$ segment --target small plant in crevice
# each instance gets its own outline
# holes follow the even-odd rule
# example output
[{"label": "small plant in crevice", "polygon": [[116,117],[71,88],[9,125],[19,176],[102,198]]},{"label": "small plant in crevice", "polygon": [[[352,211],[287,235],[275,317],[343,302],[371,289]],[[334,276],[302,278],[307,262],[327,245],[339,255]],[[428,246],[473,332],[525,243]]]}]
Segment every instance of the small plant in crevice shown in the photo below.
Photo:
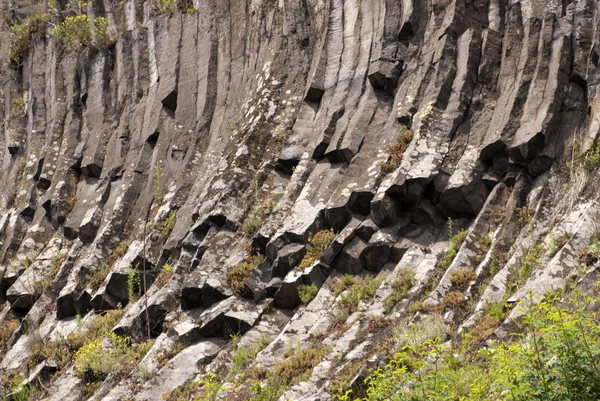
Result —
[{"label": "small plant in crevice", "polygon": [[587,267],[591,266],[597,263],[600,258],[600,240],[595,232],[591,237],[589,245],[582,249],[578,256],[578,261]]},{"label": "small plant in crevice", "polygon": [[598,140],[595,140],[590,147],[586,152],[580,153],[579,144],[575,141],[574,146],[576,147],[575,151],[578,155],[577,160],[581,166],[585,169],[590,170],[596,168],[600,162],[600,144]]},{"label": "small plant in crevice", "polygon": [[27,102],[25,98],[26,97],[21,96],[16,98],[12,100],[12,104],[10,113],[9,118],[12,119],[17,119],[25,116],[26,114],[26,110]]},{"label": "small plant in crevice", "polygon": [[478,264],[482,262],[489,251],[492,243],[492,240],[489,232],[482,235],[479,240],[479,249],[475,259]]},{"label": "small plant in crevice", "polygon": [[110,272],[113,265],[120,257],[124,256],[128,249],[128,244],[122,240],[115,248],[104,264],[96,271],[88,273],[85,280],[89,285],[93,291],[97,291],[100,287]]},{"label": "small plant in crevice", "polygon": [[136,298],[141,295],[141,281],[140,276],[138,270],[138,265],[131,265],[127,267],[127,286],[129,303],[133,303]]},{"label": "small plant in crevice", "polygon": [[550,239],[549,240],[549,250],[551,255],[556,254],[560,249],[564,247],[569,240],[573,235],[571,232],[563,231],[558,237],[552,230],[549,235]]},{"label": "small plant in crevice", "polygon": [[462,267],[457,269],[450,273],[449,278],[451,284],[453,288],[460,290],[465,290],[468,286],[476,277],[475,270],[471,267]]},{"label": "small plant in crevice", "polygon": [[11,337],[19,325],[18,320],[12,320],[8,319],[3,321],[2,325],[0,328],[0,351],[2,351],[6,346]]},{"label": "small plant in crevice", "polygon": [[12,63],[19,65],[21,64],[25,55],[29,50],[31,38],[31,35],[43,33],[50,22],[50,15],[43,13],[37,13],[26,18],[22,23],[13,25],[10,27],[11,35],[10,47],[8,56]]},{"label": "small plant in crevice", "polygon": [[403,267],[398,270],[395,279],[391,282],[392,293],[385,301],[385,308],[388,313],[399,301],[401,301],[405,297],[408,292],[416,283],[415,274],[414,270],[408,267]]},{"label": "small plant in crevice", "polygon": [[380,165],[380,169],[383,173],[387,174],[392,172],[396,170],[399,166],[403,155],[408,147],[413,138],[413,132],[409,129],[405,129],[401,131],[399,136],[395,142],[387,147],[386,151],[387,150],[389,154],[388,160],[384,162]]},{"label": "small plant in crevice", "polygon": [[168,215],[162,223],[161,226],[161,234],[163,238],[167,238],[170,234],[174,227],[176,222],[178,209],[174,209],[176,210],[171,210]]},{"label": "small plant in crevice", "polygon": [[302,303],[302,304],[306,305],[315,298],[319,290],[317,286],[313,283],[309,284],[311,285],[303,285],[299,286],[298,290],[298,294]]},{"label": "small plant in crevice", "polygon": [[544,243],[539,239],[533,246],[528,249],[524,250],[520,258],[520,264],[517,266],[510,272],[506,282],[507,294],[513,295],[517,290],[523,286],[532,273],[537,267],[540,259],[544,254],[546,250]]},{"label": "small plant in crevice", "polygon": [[333,289],[336,294],[340,296],[333,311],[332,312],[336,326],[340,326],[353,312],[357,311],[359,305],[361,301],[366,302],[372,299],[383,280],[370,275],[362,277],[357,277],[350,275],[343,275],[340,279],[336,279],[333,285]]},{"label": "small plant in crevice", "polygon": [[530,231],[533,218],[532,217],[530,209],[527,207],[521,207],[523,208],[518,208],[516,209],[517,219],[517,226],[520,230],[521,229],[527,226],[530,226]]},{"label": "small plant in crevice", "polygon": [[248,256],[240,263],[229,269],[226,274],[226,278],[235,295],[240,296],[243,294],[246,280],[248,279],[250,275],[263,260],[264,256],[260,254]]},{"label": "small plant in crevice", "polygon": [[157,199],[162,199],[165,194],[165,189],[163,183],[163,168],[158,164],[154,166],[153,173],[153,187],[154,197]]},{"label": "small plant in crevice", "polygon": [[332,228],[328,230],[323,230],[319,231],[313,236],[309,238],[308,242],[309,244],[307,248],[306,253],[299,265],[296,269],[304,269],[313,265],[316,261],[320,259],[323,254],[335,239],[336,235]]},{"label": "small plant in crevice", "polygon": [[165,286],[171,278],[173,274],[173,269],[171,265],[167,264],[165,264],[157,276],[157,277],[153,283],[157,286],[155,287],[161,288]]},{"label": "small plant in crevice", "polygon": [[444,272],[448,268],[454,259],[459,250],[467,236],[467,232],[462,229],[455,233],[453,227],[453,222],[449,217],[448,224],[449,246],[447,250],[441,260],[439,260],[436,267]]}]

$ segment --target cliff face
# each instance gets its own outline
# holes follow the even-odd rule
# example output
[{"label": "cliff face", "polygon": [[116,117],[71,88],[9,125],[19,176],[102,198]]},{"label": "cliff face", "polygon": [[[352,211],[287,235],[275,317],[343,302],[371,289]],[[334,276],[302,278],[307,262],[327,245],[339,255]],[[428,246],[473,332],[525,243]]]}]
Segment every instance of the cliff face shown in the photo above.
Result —
[{"label": "cliff face", "polygon": [[[384,0],[338,1],[295,0],[195,1],[180,12],[159,12],[157,5],[135,0],[120,2],[105,0],[82,5],[57,2],[52,10],[3,1],[1,94],[2,106],[0,229],[0,323],[9,328],[0,365],[0,375],[16,374],[40,387],[39,399],[156,400],[206,373],[216,373],[226,386],[219,399],[249,399],[253,390],[248,381],[234,384],[229,361],[238,346],[269,338],[251,366],[266,369],[285,359],[291,345],[314,351],[314,338],[324,345],[307,371],[281,391],[283,399],[328,399],[333,380],[347,367],[371,367],[383,352],[377,347],[390,332],[426,315],[440,313],[454,332],[472,329],[491,303],[507,302],[508,313],[493,335],[503,339],[524,311],[513,307],[524,297],[535,298],[576,284],[583,288],[596,279],[596,261],[577,260],[598,228],[596,135],[600,127],[598,2],[475,0]],[[49,356],[32,360],[33,342],[44,343],[86,328],[100,311],[125,309],[111,330],[140,344],[154,338],[150,350],[128,376],[109,374],[89,393],[89,379],[67,362],[62,366]],[[67,52],[51,29],[81,6],[90,18],[105,17],[115,45]],[[9,62],[10,26],[42,11],[50,16],[42,32],[34,33],[19,66]],[[375,289],[346,311],[339,296],[342,273],[361,277],[368,273],[380,279],[357,284]],[[389,302],[407,268],[413,276],[401,297]],[[313,284],[319,289],[314,299],[303,306],[297,291]],[[448,241],[447,221],[467,232]],[[457,271],[468,279],[457,289]]]}]

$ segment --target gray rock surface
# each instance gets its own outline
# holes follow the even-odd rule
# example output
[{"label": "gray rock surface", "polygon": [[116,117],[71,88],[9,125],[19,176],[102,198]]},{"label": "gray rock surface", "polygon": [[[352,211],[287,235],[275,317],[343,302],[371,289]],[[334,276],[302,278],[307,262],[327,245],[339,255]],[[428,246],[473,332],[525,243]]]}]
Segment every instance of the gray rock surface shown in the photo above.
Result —
[{"label": "gray rock surface", "polygon": [[[155,400],[188,386],[201,392],[198,382],[216,374],[222,387],[217,400],[251,399],[263,380],[241,376],[238,355],[252,350],[243,368],[259,374],[300,352],[320,351],[313,367],[278,392],[279,399],[330,400],[333,376],[351,376],[348,386],[359,386],[363,376],[386,359],[375,347],[395,329],[439,313],[456,332],[472,329],[492,303],[506,302],[509,311],[492,336],[505,339],[525,312],[516,305],[574,285],[594,296],[599,261],[585,256],[593,234],[599,234],[598,167],[593,163],[600,128],[598,0],[565,1],[513,0],[236,1],[217,5],[210,1],[176,2],[169,12],[153,1],[56,2],[53,9],[20,0],[0,3],[0,127],[0,184],[0,327],[11,327],[0,356],[0,382],[12,374],[38,386],[43,400]],[[95,317],[122,307],[122,317],[109,331],[149,350],[123,378],[110,374],[88,392],[89,376],[75,368],[71,354],[63,367],[36,354],[34,344],[60,341],[81,329],[93,330]],[[50,31],[67,17],[80,14],[106,18],[110,44],[93,43],[71,52]],[[26,22],[35,13],[48,13],[49,22],[32,34],[19,62],[7,59],[14,37],[9,25]],[[377,289],[346,311],[346,275],[374,278]],[[460,289],[453,275],[466,269],[472,273]],[[313,300],[302,306],[299,291],[316,291]],[[326,230],[334,230],[332,242],[314,244]],[[412,277],[398,300],[398,281]],[[466,234],[461,244],[450,238],[462,228]],[[460,304],[449,307],[446,300],[450,293]]]}]

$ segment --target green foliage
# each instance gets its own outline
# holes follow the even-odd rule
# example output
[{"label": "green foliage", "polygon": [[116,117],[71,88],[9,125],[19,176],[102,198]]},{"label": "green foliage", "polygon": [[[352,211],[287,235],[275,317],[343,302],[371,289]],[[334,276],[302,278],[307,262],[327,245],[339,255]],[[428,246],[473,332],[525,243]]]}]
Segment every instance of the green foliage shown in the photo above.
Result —
[{"label": "green foliage", "polygon": [[299,265],[297,269],[304,269],[311,266],[318,260],[319,260],[325,251],[331,244],[335,238],[336,235],[332,228],[328,230],[322,230],[318,232],[308,240],[309,244],[305,255]]},{"label": "green foliage", "polygon": [[48,23],[50,22],[50,15],[48,14],[39,13],[28,17],[20,24],[12,25],[10,28],[12,34],[9,52],[9,58],[14,64],[19,65],[21,64],[25,55],[29,50],[31,35],[44,32]]},{"label": "green foliage", "polygon": [[27,103],[25,97],[21,96],[16,98],[12,100],[12,105],[10,113],[10,119],[16,119],[25,116],[26,112],[26,105]]},{"label": "green foliage", "polygon": [[86,280],[93,291],[97,291],[100,287],[110,272],[113,264],[128,251],[128,244],[122,240],[115,248],[102,267],[98,271],[91,272],[86,275]]},{"label": "green foliage", "polygon": [[[88,380],[92,377],[92,381],[103,381],[108,375],[112,373],[121,378],[125,377],[147,352],[152,344],[150,342],[140,345],[130,343],[129,337],[123,336],[119,336],[111,332],[104,338],[98,338],[88,343],[74,353],[74,366],[79,375],[85,375]],[[105,340],[109,343],[105,345]]]},{"label": "green foliage", "polygon": [[453,222],[449,217],[448,222],[448,233],[450,240],[450,244],[446,252],[442,258],[437,264],[438,269],[445,271],[450,265],[454,259],[459,250],[467,235],[467,231],[460,229],[455,235],[453,228]]},{"label": "green foliage", "polygon": [[557,237],[553,230],[549,233],[550,238],[549,245],[549,250],[552,255],[556,254],[558,250],[560,250],[568,241],[573,235],[572,233],[564,231]]},{"label": "green foliage", "polygon": [[600,258],[600,241],[596,233],[591,236],[589,245],[582,250],[578,256],[578,260],[586,266],[589,267],[596,263]]},{"label": "green foliage", "polygon": [[258,254],[256,255],[251,255],[246,257],[244,261],[228,270],[226,274],[226,278],[228,282],[231,286],[234,292],[237,296],[241,296],[244,290],[245,281],[247,280],[251,273],[251,272],[255,270],[258,265],[264,259],[263,255]]},{"label": "green foliage", "polygon": [[119,309],[107,311],[102,315],[95,315],[89,322],[87,326],[87,330],[82,330],[80,326],[66,337],[62,337],[57,340],[46,340],[36,336],[32,336],[29,340],[27,345],[29,352],[28,360],[24,363],[29,367],[32,367],[47,359],[54,361],[61,370],[72,362],[74,353],[92,342],[103,339],[107,335],[123,316],[124,311]]},{"label": "green foliage", "polygon": [[95,39],[94,48],[99,49],[104,48],[115,42],[109,38],[107,31],[107,20],[103,17],[98,17],[92,20],[87,15],[83,14],[82,15],[70,16],[53,28],[51,34],[58,39],[65,50],[70,51],[74,51],[81,48],[93,45],[93,39]]},{"label": "green foliage", "polygon": [[161,226],[161,234],[163,238],[167,238],[170,234],[175,225],[176,221],[177,215],[178,210],[171,210],[166,218],[163,222]]},{"label": "green foliage", "polygon": [[600,162],[600,143],[596,140],[588,150],[578,156],[578,161],[582,167],[589,170],[597,167]]},{"label": "green foliage", "polygon": [[313,283],[309,284],[311,285],[301,285],[298,289],[298,294],[301,300],[302,304],[306,305],[312,301],[317,294],[319,290],[317,286]]},{"label": "green foliage", "polygon": [[383,280],[370,275],[363,277],[355,277],[351,275],[344,275],[341,279],[336,281],[334,285],[334,293],[341,295],[337,303],[336,308],[333,312],[336,323],[340,324],[344,322],[350,314],[356,311],[361,301],[367,301],[373,297]]},{"label": "green foliage", "polygon": [[[548,300],[531,307],[523,325],[524,333],[511,343],[492,342],[488,348],[475,351],[471,348],[472,340],[468,334],[451,345],[442,345],[443,336],[429,337],[403,346],[399,352],[395,353],[385,368],[376,369],[365,381],[367,387],[366,396],[361,401],[382,400],[398,401],[429,400],[435,401],[458,400],[463,401],[488,400],[533,401],[562,401],[566,400],[593,401],[600,399],[600,326],[594,321],[594,314],[586,311],[585,307],[591,300],[581,300],[571,304],[568,309],[560,309]],[[497,323],[493,318],[487,318],[486,327],[490,328]],[[346,400],[359,400],[349,395]]]},{"label": "green foliage", "polygon": [[516,209],[517,215],[517,227],[522,228],[531,224],[532,223],[532,219],[531,212],[528,207],[521,207],[523,208],[518,208]]},{"label": "green foliage", "polygon": [[129,303],[133,303],[136,298],[141,294],[141,283],[140,277],[138,271],[138,265],[133,266],[127,266],[127,279],[128,297]]},{"label": "green foliage", "polygon": [[536,241],[538,242],[531,247],[523,252],[520,258],[520,265],[510,272],[506,285],[507,289],[507,294],[513,294],[521,287],[522,287],[533,271],[538,266],[539,260],[545,253],[545,247],[542,241]]},{"label": "green foliage", "polygon": [[259,352],[263,350],[273,340],[264,334],[260,336],[259,341],[252,343],[247,343],[243,345],[239,344],[232,356],[231,367],[230,373],[234,376],[244,372],[254,361]]},{"label": "green foliage", "polygon": [[391,173],[399,167],[402,157],[409,145],[413,138],[413,132],[409,129],[405,129],[401,131],[399,136],[395,142],[387,147],[387,150],[389,154],[388,160],[380,165],[380,169],[384,174]]},{"label": "green foliage", "polygon": [[186,13],[188,14],[192,14],[198,11],[196,8],[190,7],[186,9]]},{"label": "green foliage", "polygon": [[153,177],[153,185],[154,197],[157,199],[161,199],[165,194],[165,190],[163,184],[163,168],[158,164],[154,166]]},{"label": "green foliage", "polygon": [[240,227],[240,232],[247,236],[253,236],[260,228],[262,224],[262,219],[260,215],[252,214],[246,217]]},{"label": "green foliage", "polygon": [[395,279],[391,284],[392,289],[392,293],[385,301],[385,305],[386,311],[390,311],[393,307],[396,304],[404,298],[409,290],[413,287],[416,281],[415,278],[415,273],[413,269],[407,267],[403,267],[399,269]]}]

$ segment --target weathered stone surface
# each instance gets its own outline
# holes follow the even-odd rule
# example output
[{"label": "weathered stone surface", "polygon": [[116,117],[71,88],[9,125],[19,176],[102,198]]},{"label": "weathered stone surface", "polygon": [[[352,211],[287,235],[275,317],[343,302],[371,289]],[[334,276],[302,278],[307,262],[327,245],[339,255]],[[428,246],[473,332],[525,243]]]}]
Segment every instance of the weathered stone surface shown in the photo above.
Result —
[{"label": "weathered stone surface", "polygon": [[[19,66],[7,59],[12,35],[6,23],[0,30],[1,147],[0,160],[0,325],[17,325],[0,358],[0,376],[10,372],[44,384],[43,400],[82,400],[83,381],[70,365],[45,382],[53,361],[43,361],[29,372],[24,367],[32,339],[60,339],[91,319],[107,309],[125,307],[124,317],[111,330],[138,343],[156,340],[146,356],[127,378],[108,377],[89,399],[161,399],[187,382],[215,372],[231,381],[217,399],[251,398],[255,389],[228,376],[234,349],[261,343],[253,369],[268,369],[297,350],[320,344],[327,350],[304,380],[290,387],[281,399],[328,400],[332,380],[345,366],[374,368],[386,363],[383,354],[366,361],[383,328],[410,325],[434,308],[460,332],[474,326],[490,304],[507,299],[511,307],[533,293],[533,301],[574,281],[592,296],[597,260],[584,258],[598,219],[595,154],[600,126],[598,1],[419,1],[236,1],[216,7],[212,2],[177,3],[178,10],[164,12],[147,0],[110,2],[55,4],[46,31],[33,34]],[[69,14],[106,17],[108,34],[116,40],[106,48],[67,51],[50,31]],[[342,308],[341,275],[374,275],[382,284],[351,311]],[[297,271],[315,233],[330,228],[337,234],[311,267]],[[0,11],[14,24],[46,9],[19,0],[0,4]],[[514,278],[528,252],[542,242],[545,246],[527,277]],[[399,278],[410,270],[415,275],[403,298],[387,305]],[[450,277],[461,268],[473,268],[474,278],[462,288],[455,288]],[[513,308],[494,335],[504,337],[524,312]],[[466,240],[449,254],[448,228],[467,230]],[[320,290],[308,305],[300,306],[298,287],[313,284]],[[475,309],[444,307],[448,292],[456,292]],[[427,307],[408,314],[421,298]],[[351,384],[357,390],[363,377],[359,374]]]}]

